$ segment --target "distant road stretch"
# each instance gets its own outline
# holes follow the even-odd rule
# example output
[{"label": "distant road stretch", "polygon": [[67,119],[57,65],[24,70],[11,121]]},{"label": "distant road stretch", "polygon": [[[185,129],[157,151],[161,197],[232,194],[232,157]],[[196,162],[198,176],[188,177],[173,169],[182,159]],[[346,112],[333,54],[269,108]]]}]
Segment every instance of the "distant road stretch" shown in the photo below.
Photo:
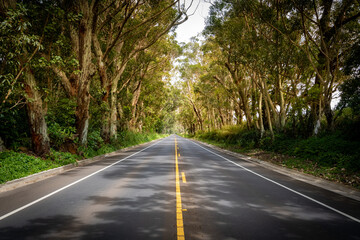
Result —
[{"label": "distant road stretch", "polygon": [[176,135],[171,136],[128,151],[87,166],[77,168],[51,178],[7,192],[0,193],[0,239],[167,239],[189,240],[204,239],[208,240],[247,239],[360,239],[360,202],[296,180],[246,161],[230,156]]}]

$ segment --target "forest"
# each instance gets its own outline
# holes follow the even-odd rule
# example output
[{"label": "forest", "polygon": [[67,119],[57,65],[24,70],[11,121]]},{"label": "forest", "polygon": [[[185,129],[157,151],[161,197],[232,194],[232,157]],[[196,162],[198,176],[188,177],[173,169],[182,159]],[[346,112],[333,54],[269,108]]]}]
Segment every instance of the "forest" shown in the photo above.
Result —
[{"label": "forest", "polygon": [[[19,1],[3,0],[0,5],[0,147],[0,175],[16,175],[6,170],[5,165],[25,165],[30,161],[46,162],[45,169],[54,163],[63,164],[112,151],[125,146],[175,133],[213,143],[242,152],[258,149],[288,156],[290,160],[279,162],[294,168],[301,168],[320,176],[360,187],[360,2],[355,0],[220,0],[212,1],[204,32],[189,43],[176,42],[174,29],[188,19],[188,9],[181,0],[148,1],[142,0],[72,0]],[[1,176],[0,183],[9,179]],[[23,159],[15,163],[14,158]]]}]

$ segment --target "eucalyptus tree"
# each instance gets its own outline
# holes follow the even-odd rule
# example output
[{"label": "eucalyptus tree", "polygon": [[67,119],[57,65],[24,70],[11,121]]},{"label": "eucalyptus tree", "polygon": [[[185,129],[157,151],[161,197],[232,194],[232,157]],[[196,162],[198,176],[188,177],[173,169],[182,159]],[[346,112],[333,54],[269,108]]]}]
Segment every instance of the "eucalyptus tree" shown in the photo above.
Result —
[{"label": "eucalyptus tree", "polygon": [[[123,73],[130,60],[137,57],[141,52],[153,45],[156,41],[167,33],[171,28],[184,22],[187,18],[186,13],[186,9],[180,5],[180,1],[162,1],[158,2],[144,1],[131,1],[117,2],[109,1],[114,4],[104,9],[104,13],[102,17],[98,19],[96,31],[93,34],[95,54],[97,61],[97,67],[104,91],[103,101],[108,104],[110,109],[110,114],[104,116],[104,124],[102,134],[105,139],[116,138],[117,108],[117,93],[127,85],[127,81],[123,82],[119,85]],[[110,101],[107,100],[110,94]]]},{"label": "eucalyptus tree", "polygon": [[[228,10],[229,4],[216,2],[211,8],[210,12],[210,16],[207,24],[207,28],[205,32],[211,40],[215,41],[221,50],[223,62],[222,63],[228,71],[230,75],[231,84],[232,84],[231,88],[235,90],[239,96],[239,107],[244,113],[249,130],[252,126],[253,119],[251,112],[249,99],[251,94],[251,80],[246,73],[246,55],[249,50],[250,51],[245,29],[245,20],[231,16],[231,12]],[[217,80],[221,83],[221,78]]]},{"label": "eucalyptus tree", "polygon": [[[155,130],[160,131],[159,127],[160,127],[164,114],[168,114],[164,105],[169,94],[169,90],[167,86],[170,78],[169,72],[171,71],[173,59],[178,55],[178,51],[176,43],[174,41],[173,37],[168,36],[164,36],[153,45],[140,54],[135,63],[139,69],[139,81],[135,84],[136,86],[132,99],[132,105],[133,117],[131,120],[133,125],[143,126],[147,130]],[[158,127],[154,127],[157,123]]]},{"label": "eucalyptus tree", "polygon": [[187,100],[193,110],[197,120],[198,125],[200,130],[203,130],[203,125],[204,121],[203,114],[204,107],[202,103],[198,101],[199,97],[199,91],[195,91],[199,82],[200,78],[203,73],[203,69],[201,65],[200,45],[194,38],[191,42],[184,46],[183,56],[186,57],[180,60],[181,65],[178,69],[180,74],[180,78],[182,79],[182,93]]},{"label": "eucalyptus tree", "polygon": [[89,105],[90,101],[89,86],[95,74],[99,75],[103,91],[103,101],[109,110],[105,112],[103,121],[102,136],[107,142],[111,138],[116,138],[117,126],[117,93],[126,86],[127,82],[119,84],[122,75],[129,61],[134,58],[142,51],[154,44],[159,38],[167,33],[172,27],[181,23],[186,20],[186,9],[181,5],[179,0],[175,1],[164,1],[156,2],[139,0],[135,1],[94,1],[79,0],[74,2],[60,2],[61,6],[66,10],[66,19],[78,18],[77,20],[66,25],[65,33],[72,45],[72,56],[78,61],[78,68],[76,73],[68,73],[57,66],[53,66],[54,71],[61,79],[70,96],[76,97],[77,101],[76,122],[77,131],[81,144],[86,144],[89,121]]},{"label": "eucalyptus tree", "polygon": [[[43,93],[41,90],[41,84],[42,80],[38,72],[43,69],[39,64],[40,53],[43,49],[49,27],[53,17],[48,4],[42,4],[43,11],[38,11],[40,8],[40,4],[36,2],[27,3],[5,2],[1,4],[1,22],[0,29],[1,35],[0,46],[1,82],[2,87],[1,96],[1,112],[10,111],[15,107],[19,106],[24,102],[26,105],[32,145],[34,152],[39,155],[47,155],[50,151],[50,143],[48,135],[47,126],[45,120],[46,110],[43,105]],[[11,100],[15,104],[10,104]]]},{"label": "eucalyptus tree", "polygon": [[[62,12],[59,26],[61,33],[55,41],[55,46],[59,49],[50,52],[43,57],[48,59],[54,72],[60,79],[69,97],[74,98],[76,102],[76,106],[75,123],[78,137],[80,145],[86,145],[88,132],[89,122],[90,88],[91,80],[95,74],[95,70],[92,61],[93,57],[92,50],[92,41],[95,24],[99,15],[97,10],[101,1],[95,0],[77,0],[75,1],[58,1],[57,3]],[[72,69],[67,68],[66,63],[72,63],[73,67]]]},{"label": "eucalyptus tree", "polygon": [[[340,70],[344,63],[345,56],[354,43],[358,35],[358,29],[360,13],[360,6],[357,0],[341,1],[326,0],[324,1],[286,1],[280,2],[264,1],[242,2],[248,6],[247,11],[250,11],[265,24],[272,28],[276,31],[291,44],[299,48],[307,58],[313,70],[315,76],[308,91],[309,95],[313,95],[313,100],[311,103],[311,112],[309,120],[309,126],[312,130],[313,134],[317,134],[320,129],[320,120],[324,114],[326,118],[328,128],[331,129],[333,125],[333,112],[331,108],[331,102],[334,92],[339,84],[345,79]],[[300,41],[294,41],[292,36],[294,32],[298,32],[302,35]]]}]

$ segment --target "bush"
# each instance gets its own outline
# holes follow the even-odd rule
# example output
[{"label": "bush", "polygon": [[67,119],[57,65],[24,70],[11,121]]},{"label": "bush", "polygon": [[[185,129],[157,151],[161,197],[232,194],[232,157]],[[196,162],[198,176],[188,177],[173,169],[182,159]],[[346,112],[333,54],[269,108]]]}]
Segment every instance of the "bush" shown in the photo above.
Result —
[{"label": "bush", "polygon": [[55,149],[59,150],[62,145],[67,141],[74,141],[74,134],[76,133],[76,129],[72,126],[66,127],[59,126],[61,125],[56,122],[51,122],[48,127],[48,132],[50,140],[52,145]]},{"label": "bush", "polygon": [[306,161],[310,161],[321,167],[335,167],[339,169],[345,168],[348,172],[353,172],[360,171],[360,162],[358,158],[360,155],[360,141],[350,141],[343,137],[342,133],[326,133],[318,137],[302,138],[293,138],[283,133],[274,135],[274,140],[272,140],[270,134],[266,132],[264,136],[260,140],[260,134],[255,130],[248,130],[242,126],[229,126],[222,129],[206,132],[199,132],[194,136],[198,139],[213,142],[224,147],[229,147],[235,150],[240,148],[243,151],[259,147],[264,150],[296,157],[301,160]]},{"label": "bush", "polygon": [[100,132],[98,129],[97,131],[93,131],[89,132],[88,137],[88,147],[95,150],[99,149],[104,143],[103,138],[102,140]]},{"label": "bush", "polygon": [[222,143],[226,145],[237,145],[243,148],[251,148],[258,147],[260,140],[260,134],[255,130],[249,130],[244,126],[226,126],[220,130],[216,130],[205,132],[204,131],[196,133],[195,137],[199,139],[206,140],[214,141]]},{"label": "bush", "polygon": [[17,107],[12,110],[6,110],[12,106],[10,105],[4,104],[0,106],[0,135],[2,138],[6,147],[16,150],[20,146],[29,148],[31,147],[30,132],[30,128],[27,120],[28,118],[25,107]]},{"label": "bush", "polygon": [[49,124],[55,123],[59,124],[62,128],[70,127],[75,125],[76,99],[65,98],[61,98],[57,101],[54,101],[53,104],[49,104],[49,108],[46,117]]},{"label": "bush", "polygon": [[51,154],[46,158],[49,160],[50,160],[59,165],[65,165],[69,164],[76,163],[76,161],[81,159],[79,155],[68,153],[70,152],[58,152],[52,149],[51,152]]},{"label": "bush", "polygon": [[345,140],[340,133],[329,133],[322,136],[316,137],[311,137],[307,139],[296,139],[290,138],[284,135],[276,135],[274,141],[270,142],[265,139],[261,141],[267,141],[266,144],[260,144],[263,149],[296,157],[305,160],[310,160],[321,166],[332,167],[338,167],[345,168],[350,171],[356,171],[360,170],[360,164],[357,156],[360,154],[360,142]]}]

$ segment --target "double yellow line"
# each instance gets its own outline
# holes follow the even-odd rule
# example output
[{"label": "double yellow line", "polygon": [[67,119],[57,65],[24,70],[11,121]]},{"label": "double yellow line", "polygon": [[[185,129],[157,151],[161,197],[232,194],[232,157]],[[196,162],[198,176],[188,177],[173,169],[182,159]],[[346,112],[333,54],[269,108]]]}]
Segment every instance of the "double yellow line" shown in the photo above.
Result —
[{"label": "double yellow line", "polygon": [[177,145],[176,136],[175,138],[175,155],[176,175],[176,210],[177,230],[177,240],[185,240],[184,232],[183,217],[182,210],[183,212],[181,199],[180,182],[180,177],[178,163]]}]

